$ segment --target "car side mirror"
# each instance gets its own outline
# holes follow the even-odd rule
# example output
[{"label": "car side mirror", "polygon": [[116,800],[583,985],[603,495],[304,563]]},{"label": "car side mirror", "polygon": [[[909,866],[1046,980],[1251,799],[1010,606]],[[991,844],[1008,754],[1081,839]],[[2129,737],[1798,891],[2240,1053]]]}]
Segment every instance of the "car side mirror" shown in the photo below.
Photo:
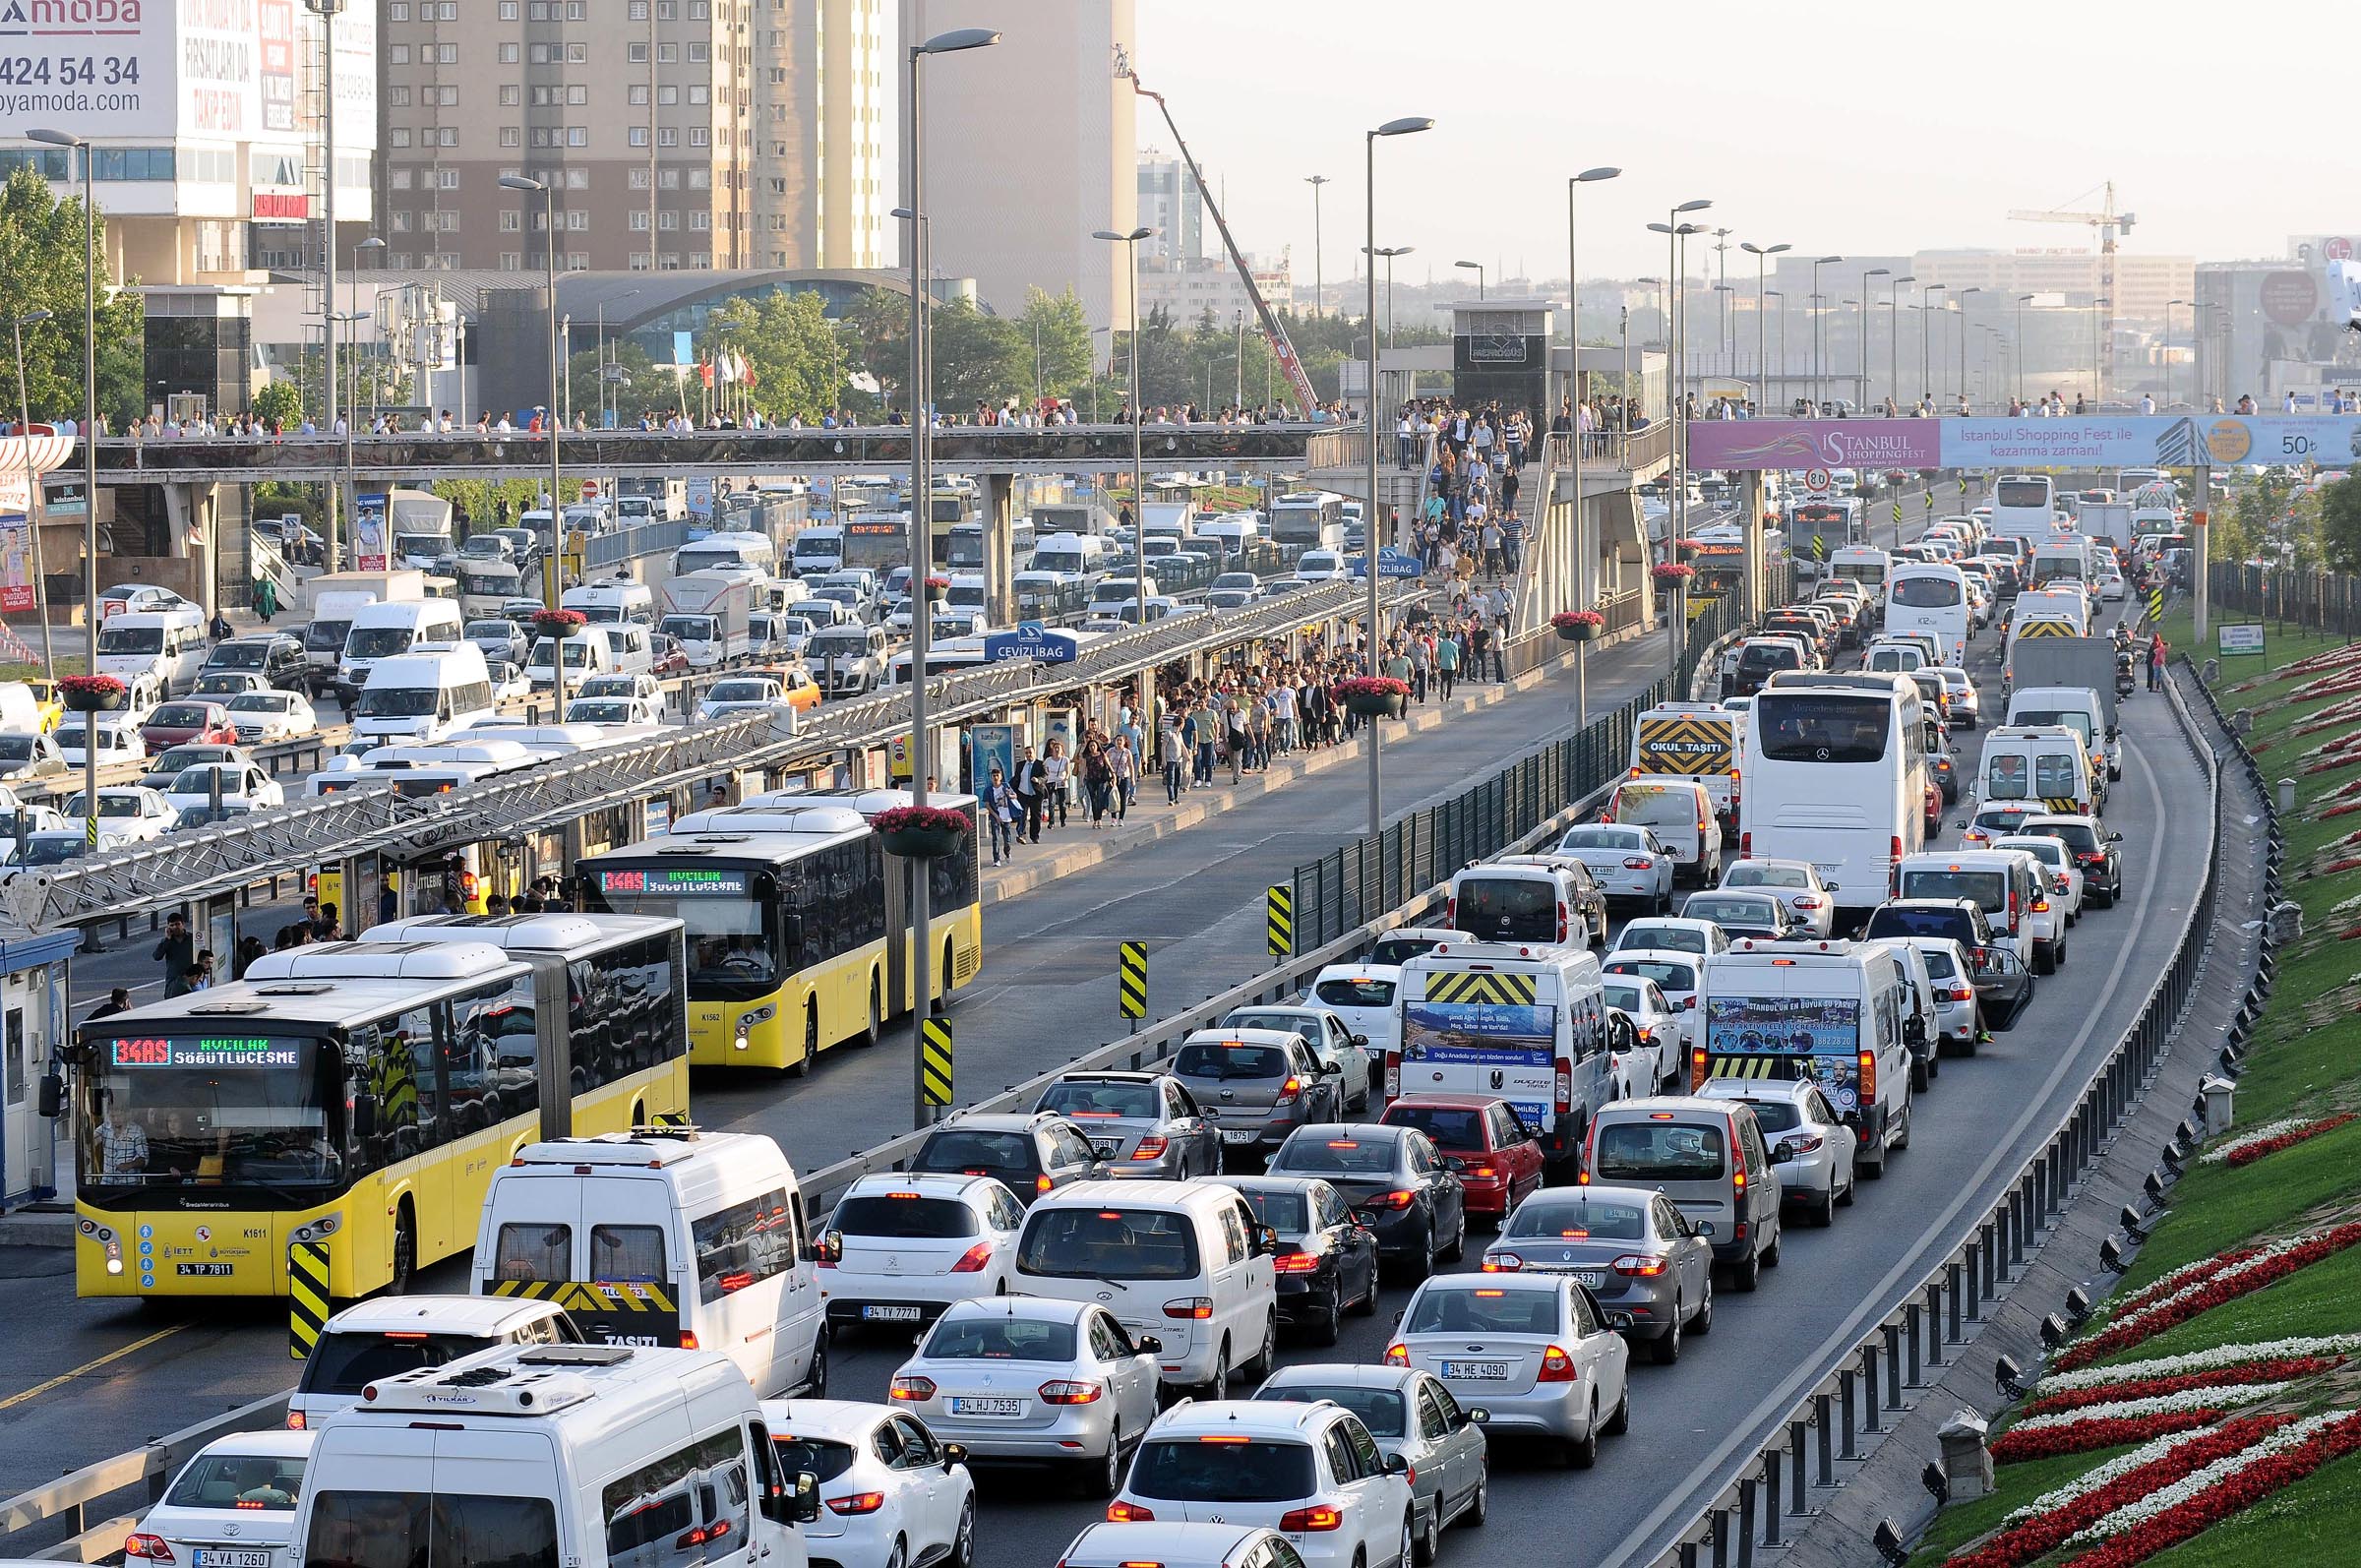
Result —
[{"label": "car side mirror", "polygon": [[967,1446],[957,1443],[948,1443],[944,1445],[942,1465],[946,1471],[967,1462],[969,1456]]},{"label": "car side mirror", "polygon": [[792,1523],[806,1525],[816,1522],[819,1516],[820,1506],[817,1478],[814,1473],[807,1471],[797,1473],[793,1480],[788,1514]]},{"label": "car side mirror", "polygon": [[1464,1174],[1467,1169],[1466,1161],[1460,1157],[1453,1156],[1445,1158],[1444,1163],[1446,1169],[1452,1172]]},{"label": "car side mirror", "polygon": [[2106,842],[2111,844],[2116,843],[2120,843],[2124,836],[2119,832],[2110,832],[2106,838]]},{"label": "car side mirror", "polygon": [[1354,1046],[1365,1049],[1369,1043],[1368,1038],[1365,1033],[1351,1035],[1351,1041]]},{"label": "car side mirror", "polygon": [[833,1265],[840,1262],[843,1254],[843,1236],[840,1231],[830,1230],[819,1236],[813,1249],[814,1260]]},{"label": "car side mirror", "polygon": [[1385,1468],[1388,1475],[1408,1475],[1412,1469],[1408,1457],[1398,1453],[1387,1458]]},{"label": "car side mirror", "polygon": [[1156,1355],[1161,1353],[1164,1347],[1160,1338],[1150,1335],[1143,1335],[1135,1338],[1132,1343],[1136,1353],[1148,1355]]},{"label": "car side mirror", "polygon": [[1276,1255],[1282,1248],[1277,1232],[1273,1227],[1258,1227],[1254,1235],[1258,1255]]},{"label": "car side mirror", "polygon": [[1341,1077],[1343,1072],[1342,1064],[1334,1062],[1323,1062],[1316,1067],[1316,1075],[1322,1077]]},{"label": "car side mirror", "polygon": [[1488,1425],[1491,1418],[1491,1413],[1488,1408],[1473,1407],[1462,1411],[1459,1425],[1463,1427],[1470,1424],[1481,1426]]}]

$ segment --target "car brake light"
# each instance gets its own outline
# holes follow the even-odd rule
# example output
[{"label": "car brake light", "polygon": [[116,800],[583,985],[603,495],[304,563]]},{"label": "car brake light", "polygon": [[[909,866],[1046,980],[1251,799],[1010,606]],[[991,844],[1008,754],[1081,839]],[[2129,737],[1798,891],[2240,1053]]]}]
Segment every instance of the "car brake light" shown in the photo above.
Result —
[{"label": "car brake light", "polygon": [[1045,1403],[1059,1406],[1078,1406],[1097,1402],[1104,1394],[1103,1386],[1099,1382],[1074,1380],[1054,1380],[1039,1386],[1038,1394]]},{"label": "car brake light", "polygon": [[1319,1263],[1318,1255],[1305,1252],[1289,1252],[1277,1255],[1274,1260],[1274,1271],[1279,1274],[1298,1274],[1315,1272]]},{"label": "car brake light", "polygon": [[1398,1098],[1401,1092],[1401,1057],[1398,1051],[1389,1050],[1385,1056],[1384,1079],[1385,1083],[1384,1092],[1388,1101]]},{"label": "car brake light", "polygon": [[884,1496],[882,1492],[871,1491],[827,1499],[827,1506],[833,1512],[841,1516],[865,1515],[876,1512],[882,1507]]},{"label": "car brake light", "polygon": [[1301,1091],[1302,1082],[1299,1076],[1291,1075],[1281,1084],[1274,1106],[1283,1106],[1292,1102]]},{"label": "car brake light", "polygon": [[1488,1165],[1480,1165],[1471,1169],[1468,1174],[1473,1176],[1480,1179],[1497,1179],[1499,1175],[1495,1167]]},{"label": "car brake light", "polygon": [[1974,994],[1971,988],[1962,985],[1954,985],[1949,990],[1949,999],[1956,1001],[1966,1001],[1972,1000]]},{"label": "car brake light", "polygon": [[1795,907],[1801,910],[1815,910],[1821,907],[1821,901],[1816,896],[1804,895],[1795,900]]},{"label": "car brake light", "polygon": [[139,1533],[127,1537],[124,1549],[127,1559],[159,1563],[171,1563],[177,1560],[169,1544],[161,1538],[152,1534]]},{"label": "car brake light", "polygon": [[305,1430],[308,1426],[308,1419],[304,1413],[297,1411],[291,1411],[285,1418],[285,1428],[291,1430]]},{"label": "car brake light", "polygon": [[2075,858],[2078,863],[2089,866],[2097,866],[2104,864],[2104,854],[2094,852],[2078,852]]},{"label": "car brake light", "polygon": [[953,1266],[950,1273],[973,1273],[982,1271],[989,1264],[992,1254],[992,1242],[979,1242],[966,1251]]},{"label": "car brake light", "polygon": [[1813,1153],[1823,1147],[1825,1140],[1816,1133],[1788,1139],[1785,1146],[1789,1153],[1798,1155]]},{"label": "car brake light", "polygon": [[1579,1372],[1575,1361],[1562,1348],[1552,1345],[1546,1349],[1536,1382],[1548,1383],[1571,1382],[1578,1380]]},{"label": "car brake light", "polygon": [[1416,1190],[1397,1189],[1368,1200],[1368,1207],[1400,1212],[1408,1210],[1417,1199]]},{"label": "car brake light", "polygon": [[1111,1523],[1134,1523],[1153,1522],[1156,1516],[1148,1507],[1132,1502],[1118,1500],[1108,1506],[1106,1518]]},{"label": "car brake light", "polygon": [[1858,1053],[1859,1083],[1858,1102],[1865,1106],[1874,1102],[1876,1095],[1876,1062],[1874,1051],[1864,1050]]},{"label": "car brake light", "polygon": [[1556,941],[1562,945],[1569,939],[1570,920],[1568,907],[1562,900],[1556,904]]},{"label": "car brake light", "polygon": [[1342,1511],[1330,1505],[1317,1505],[1312,1507],[1291,1510],[1282,1516],[1278,1529],[1283,1533],[1318,1533],[1339,1530],[1343,1524]]},{"label": "car brake light", "polygon": [[2046,897],[2036,897],[2031,902],[2029,908],[2032,913],[2047,913],[2051,907]]},{"label": "car brake light", "polygon": [[1701,1047],[1692,1049],[1690,1055],[1690,1088],[1694,1091],[1702,1087],[1707,1076],[1708,1061],[1706,1050]]},{"label": "car brake light", "polygon": [[2013,887],[2009,896],[2009,909],[2012,925],[2015,925],[2019,912],[2019,893]]},{"label": "car brake light", "polygon": [[1521,1256],[1514,1253],[1504,1252],[1496,1254],[1487,1254],[1483,1260],[1481,1269],[1484,1272],[1520,1272],[1523,1266]]},{"label": "car brake light", "polygon": [[1456,929],[1456,907],[1457,903],[1456,894],[1447,896],[1445,927],[1451,929]]},{"label": "car brake light", "polygon": [[1751,830],[1741,831],[1740,840],[1741,857],[1751,856]]},{"label": "car brake light", "polygon": [[1160,1135],[1151,1134],[1143,1137],[1133,1151],[1131,1158],[1135,1160],[1152,1160],[1162,1157],[1168,1149],[1168,1140]]},{"label": "car brake light", "polygon": [[1208,1320],[1213,1316],[1214,1304],[1213,1298],[1199,1297],[1188,1297],[1166,1301],[1161,1309],[1167,1318],[1179,1320]]},{"label": "car brake light", "polygon": [[1653,859],[1642,857],[1628,857],[1622,862],[1624,869],[1643,871],[1653,869],[1654,863]]},{"label": "car brake light", "polygon": [[694,1330],[683,1329],[679,1336],[679,1348],[687,1350],[696,1350],[700,1348],[697,1338]]},{"label": "car brake light", "polygon": [[933,1399],[938,1387],[932,1379],[921,1375],[902,1375],[893,1378],[889,1390],[889,1397],[896,1401],[919,1402]]},{"label": "car brake light", "polygon": [[1610,1267],[1617,1274],[1625,1277],[1650,1278],[1663,1274],[1667,1260],[1661,1256],[1652,1254],[1627,1254],[1614,1260]]},{"label": "car brake light", "polygon": [[1892,835],[1890,839],[1890,859],[1897,864],[1904,855],[1903,840],[1899,835]]},{"label": "car brake light", "polygon": [[1553,1095],[1555,1109],[1561,1114],[1572,1110],[1573,1078],[1570,1066],[1561,1066],[1555,1071]]},{"label": "car brake light", "polygon": [[1382,1358],[1382,1364],[1396,1366],[1409,1366],[1409,1359],[1406,1346],[1396,1343],[1388,1347]]},{"label": "car brake light", "polygon": [[1034,1184],[1038,1193],[1046,1193],[1054,1189],[1054,1182],[1051,1176],[1045,1174],[1036,1176]]}]

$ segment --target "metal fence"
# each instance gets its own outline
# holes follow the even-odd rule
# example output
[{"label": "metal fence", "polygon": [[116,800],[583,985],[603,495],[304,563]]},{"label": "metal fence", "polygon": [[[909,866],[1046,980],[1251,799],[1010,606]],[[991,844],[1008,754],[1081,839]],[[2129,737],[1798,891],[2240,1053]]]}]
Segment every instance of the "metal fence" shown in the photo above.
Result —
[{"label": "metal fence", "polygon": [[2361,637],[2361,576],[2316,571],[2271,570],[2244,563],[2216,562],[2209,566],[2210,606],[2215,613],[2230,612],[2312,629],[2348,638]]}]

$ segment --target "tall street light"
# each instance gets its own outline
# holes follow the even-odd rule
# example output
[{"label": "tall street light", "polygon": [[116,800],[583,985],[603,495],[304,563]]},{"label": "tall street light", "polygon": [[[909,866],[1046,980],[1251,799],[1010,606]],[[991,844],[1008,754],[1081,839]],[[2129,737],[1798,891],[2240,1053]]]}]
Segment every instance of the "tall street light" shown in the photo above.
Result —
[{"label": "tall street light", "polygon": [[40,535],[43,517],[43,488],[40,476],[34,470],[30,459],[30,410],[23,341],[23,328],[51,320],[51,312],[37,309],[8,318],[17,369],[19,415],[18,429],[28,487],[28,514],[31,573],[35,587],[41,632],[44,668],[53,680],[57,676],[42,562]]},{"label": "tall street light", "polygon": [[1899,294],[1904,284],[1915,284],[1915,275],[1907,274],[1889,279],[1889,399],[1894,408],[1899,412],[1899,332],[1898,309]]},{"label": "tall street light", "polygon": [[1669,341],[1668,317],[1665,304],[1665,279],[1658,276],[1648,276],[1635,279],[1638,284],[1656,291],[1661,325],[1664,332],[1663,341],[1668,351]]},{"label": "tall street light", "polygon": [[1786,297],[1784,291],[1766,290],[1764,298],[1778,302],[1779,326],[1779,338],[1781,349],[1780,376],[1783,381],[1787,377],[1787,354]]},{"label": "tall street light", "polygon": [[1673,469],[1674,539],[1686,538],[1686,501],[1685,425],[1687,369],[1684,325],[1686,313],[1685,235],[1702,231],[1702,225],[1681,222],[1682,215],[1711,209],[1712,199],[1694,199],[1669,209],[1666,223],[1649,223],[1649,231],[1665,233],[1667,241],[1667,351]]},{"label": "tall street light", "polygon": [[[2171,311],[2177,307],[2191,307],[2193,312],[2192,320],[2194,329],[2194,302],[2183,299],[2174,299],[2166,303],[2164,315],[2164,336],[2163,351],[2165,375],[2163,407],[2168,412],[2171,405],[2172,366]],[[2022,326],[2020,332],[2020,379],[2022,379]]]},{"label": "tall street light", "polygon": [[1314,211],[1315,250],[1315,277],[1314,314],[1324,314],[1324,273],[1322,258],[1322,230],[1320,211],[1320,189],[1331,180],[1321,173],[1303,178],[1312,187]]},{"label": "tall street light", "polygon": [[[1569,437],[1572,448],[1574,588],[1576,609],[1590,609],[1596,596],[1593,580],[1598,552],[1586,525],[1584,491],[1584,448],[1581,407],[1576,408]],[[1581,371],[1582,332],[1575,217],[1575,195],[1578,185],[1614,180],[1621,172],[1618,167],[1604,166],[1587,169],[1569,178],[1567,189],[1567,261],[1569,279],[1569,340],[1571,348],[1571,383],[1577,405],[1583,403]],[[1578,724],[1586,728],[1589,722],[1587,699],[1587,642],[1575,643]],[[1540,531],[1537,526],[1526,534],[1538,548]],[[1547,501],[1545,497],[1537,521],[1546,521]],[[1628,380],[1623,390],[1629,395]]]},{"label": "tall street light", "polygon": [[[1380,590],[1379,555],[1382,513],[1378,491],[1378,348],[1375,319],[1375,268],[1366,269],[1366,317],[1368,348],[1364,413],[1366,497],[1363,517],[1363,562],[1366,580],[1366,674],[1373,677],[1379,673]],[[1374,146],[1377,139],[1430,131],[1436,121],[1430,116],[1409,116],[1390,120],[1364,133],[1364,251],[1374,258],[1377,249],[1374,238]],[[1382,833],[1383,819],[1379,721],[1373,717],[1368,724],[1368,832],[1372,838]]]},{"label": "tall street light", "polygon": [[1934,411],[1933,389],[1936,384],[1930,361],[1930,332],[1931,312],[1938,308],[1938,303],[1931,296],[1946,291],[1947,285],[1934,283],[1926,285],[1922,291],[1927,297],[1918,308],[1921,312],[1921,368],[1924,390],[1922,394],[1928,405],[1930,413]]},{"label": "tall street light", "polygon": [[1393,347],[1395,332],[1395,317],[1393,297],[1393,258],[1413,253],[1415,246],[1380,247],[1374,253],[1375,257],[1384,261],[1386,265],[1386,313],[1385,343],[1388,348]]},{"label": "tall street light", "polygon": [[1479,279],[1479,292],[1480,302],[1484,297],[1485,270],[1483,264],[1476,262],[1463,260],[1454,262],[1454,268],[1461,270],[1470,270],[1477,272]]},{"label": "tall street light", "polygon": [[[564,548],[564,522],[561,499],[562,474],[558,426],[561,377],[560,325],[557,290],[557,227],[554,216],[554,185],[516,173],[498,176],[498,187],[541,196],[544,211],[545,239],[545,284],[547,291],[547,347],[550,391],[547,411],[550,470],[550,507],[553,560]],[[561,570],[544,573],[543,595],[545,606],[553,611],[559,607]],[[553,690],[560,718],[564,711],[564,662],[553,645]]]},{"label": "tall street light", "polygon": [[1968,311],[1966,300],[1968,296],[1986,292],[1981,286],[1970,286],[1957,292],[1954,296],[1958,316],[1955,328],[1958,356],[1959,396],[1964,405],[1968,403],[1968,373],[1965,355],[1965,332]]},{"label": "tall street light", "polygon": [[1768,377],[1765,358],[1767,344],[1765,316],[1766,282],[1765,271],[1767,258],[1792,250],[1791,244],[1782,243],[1761,247],[1751,242],[1741,242],[1740,249],[1756,258],[1758,267],[1757,293],[1757,378],[1765,383],[1758,406],[1767,407]]},{"label": "tall street light", "polygon": [[2101,296],[2093,299],[2091,316],[2093,388],[2091,399],[2092,412],[2096,412],[2097,405],[2103,401],[2104,391],[2101,334],[2102,313],[2113,304],[2110,298]]},{"label": "tall street light", "polygon": [[[968,51],[997,44],[1002,34],[989,28],[964,28],[939,33],[908,47],[904,133],[910,155],[908,204],[911,214],[909,251],[911,429],[909,543],[912,586],[910,716],[911,799],[914,807],[926,807],[934,765],[927,711],[928,658],[933,617],[927,580],[932,571],[931,410],[929,405],[926,284],[931,237],[924,205],[921,64],[929,56]],[[925,865],[915,865],[910,875],[912,1006],[911,1015],[912,1107],[915,1126],[933,1120],[925,1089],[923,1031],[932,1006],[932,932],[929,877]]]},{"label": "tall street light", "polygon": [[1819,281],[1820,267],[1841,262],[1845,259],[1837,254],[1818,258],[1812,263],[1812,290],[1810,300],[1812,327],[1812,358],[1813,415],[1819,415],[1825,397],[1823,341],[1824,322],[1824,302]]},{"label": "tall street light", "polygon": [[[1736,290],[1726,282],[1717,281],[1710,286],[1717,296],[1717,336],[1714,353],[1709,360],[1709,365],[1719,368],[1722,357],[1732,341],[1733,332],[1730,324],[1734,315],[1730,309],[1730,297]],[[1735,372],[1733,363],[1729,368],[1729,374],[1734,377]]]},{"label": "tall street light", "polygon": [[[89,655],[85,671],[95,675],[99,617],[97,593],[98,552],[96,492],[95,295],[96,287],[95,213],[92,180],[92,150],[87,140],[54,130],[29,129],[27,139],[38,144],[76,151],[81,156],[86,247],[85,336],[84,346],[85,399],[80,435],[85,457],[85,611]],[[98,776],[95,715],[86,715],[85,752],[86,847],[93,855],[98,845]]]},{"label": "tall street light", "polygon": [[1863,271],[1860,288],[1860,338],[1857,357],[1859,376],[1857,388],[1861,394],[1860,402],[1866,403],[1870,374],[1873,304],[1873,293],[1870,278],[1891,276],[1891,269],[1876,268]]},{"label": "tall street light", "polygon": [[[2036,295],[2028,293],[2016,296],[2017,314],[2017,347],[2015,359],[2015,397],[2019,403],[2023,404],[2024,379],[2027,340],[2024,318],[2024,306],[2036,300]],[[2169,343],[2169,306],[2167,312],[2167,338]]]},{"label": "tall street light", "polygon": [[[1093,238],[1125,246],[1129,282],[1129,393],[1132,452],[1132,513],[1135,568],[1135,596],[1140,608],[1140,625],[1146,626],[1147,585],[1144,541],[1144,509],[1140,361],[1136,292],[1137,271],[1137,243],[1154,232],[1142,225],[1127,232],[1094,231]],[[1141,683],[1143,694],[1143,736],[1155,735],[1155,697],[1153,672],[1148,672]]]}]

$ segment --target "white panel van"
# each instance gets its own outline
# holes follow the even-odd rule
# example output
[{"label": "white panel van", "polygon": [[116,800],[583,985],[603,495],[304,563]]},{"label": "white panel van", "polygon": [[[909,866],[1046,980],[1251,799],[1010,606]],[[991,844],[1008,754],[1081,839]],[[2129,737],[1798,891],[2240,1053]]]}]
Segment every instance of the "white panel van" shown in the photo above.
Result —
[{"label": "white panel van", "polygon": [[464,641],[375,659],[355,705],[352,729],[355,740],[434,742],[460,728],[492,715],[495,710],[488,667],[479,647]]},{"label": "white panel van", "polygon": [[355,689],[364,687],[375,664],[382,659],[407,653],[422,643],[454,644],[464,641],[464,617],[460,605],[453,599],[427,599],[410,601],[382,602],[359,607],[353,613],[339,668],[339,681]]}]

